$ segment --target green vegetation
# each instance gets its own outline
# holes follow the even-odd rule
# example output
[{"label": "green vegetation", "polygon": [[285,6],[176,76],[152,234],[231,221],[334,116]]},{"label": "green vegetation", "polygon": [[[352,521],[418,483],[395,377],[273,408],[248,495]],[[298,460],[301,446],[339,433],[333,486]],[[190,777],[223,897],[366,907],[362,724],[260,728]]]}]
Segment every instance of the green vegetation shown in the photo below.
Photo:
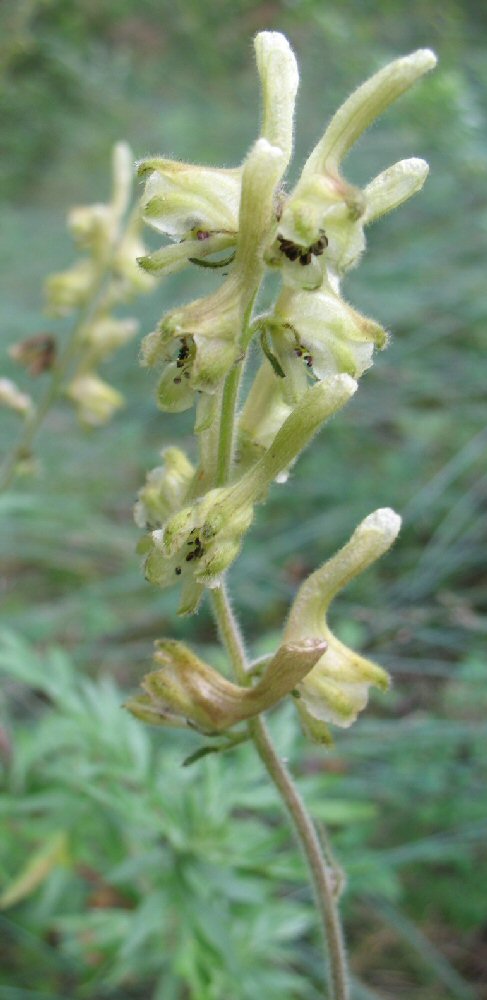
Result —
[{"label": "green vegetation", "polygon": [[[486,324],[485,286],[486,72],[481,40],[482,16],[470,4],[348,1],[328,10],[317,0],[201,4],[122,0],[66,4],[58,0],[2,4],[0,29],[2,167],[2,373],[22,381],[6,350],[15,341],[48,329],[63,340],[68,326],[41,317],[41,283],[47,273],[61,269],[71,253],[63,218],[69,205],[108,196],[107,168],[112,142],[126,136],[138,156],[157,151],[220,164],[232,142],[237,163],[253,136],[254,83],[248,60],[252,33],[267,26],[286,31],[304,63],[299,149],[304,151],[341,98],[371,69],[416,45],[431,45],[440,55],[440,68],[422,91],[409,95],[361,143],[360,175],[350,157],[349,174],[359,183],[401,155],[421,154],[431,163],[431,177],[419,199],[369,232],[369,254],[344,289],[356,306],[380,319],[393,333],[392,344],[364,378],[361,392],[294,472],[291,490],[273,489],[252,530],[249,546],[230,574],[248,636],[255,638],[255,656],[267,651],[298,582],[342,542],[365,513],[387,502],[404,515],[404,528],[394,553],[347,590],[335,609],[336,632],[388,667],[396,679],[392,695],[375,697],[372,711],[328,751],[304,749],[283,708],[271,720],[282,755],[302,763],[300,779],[315,817],[332,825],[336,855],[350,878],[344,898],[357,1000],[483,998],[486,889],[485,724],[485,434],[483,415],[482,335]],[[130,509],[137,490],[165,443],[189,436],[186,415],[169,420],[152,405],[153,380],[137,366],[138,345],[128,343],[109,370],[128,404],[111,425],[97,432],[80,432],[67,405],[53,410],[39,440],[37,476],[24,478],[1,501],[4,623],[0,649],[3,775],[0,851],[0,892],[21,892],[0,915],[1,1000],[84,998],[179,1000],[239,1000],[260,996],[317,1000],[320,981],[319,953],[301,859],[289,841],[274,794],[265,787],[249,747],[180,768],[198,744],[194,737],[148,733],[119,708],[148,667],[153,639],[164,633],[189,637],[207,657],[215,638],[207,608],[194,619],[174,625],[176,597],[144,584],[134,552],[137,534]],[[203,288],[199,274],[181,276],[145,299],[138,315],[147,332],[163,309]],[[5,449],[15,433],[15,417],[2,416],[0,435]]]}]

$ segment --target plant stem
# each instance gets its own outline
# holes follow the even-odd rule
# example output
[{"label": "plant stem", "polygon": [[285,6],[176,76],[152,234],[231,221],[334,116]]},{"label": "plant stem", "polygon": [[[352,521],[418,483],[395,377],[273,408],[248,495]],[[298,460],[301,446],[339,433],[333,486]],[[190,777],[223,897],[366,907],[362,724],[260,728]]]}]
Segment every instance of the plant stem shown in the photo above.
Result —
[{"label": "plant stem", "polygon": [[244,313],[243,331],[240,343],[241,356],[226,378],[223,390],[220,417],[217,465],[215,486],[222,486],[226,484],[230,476],[233,459],[233,451],[235,432],[235,424],[236,408],[240,383],[243,372],[246,353],[253,332],[251,324],[252,309],[256,294],[255,290]]},{"label": "plant stem", "polygon": [[349,996],[346,956],[341,922],[334,890],[331,870],[324,860],[316,829],[288,769],[277,754],[264,721],[260,716],[248,722],[248,728],[260,757],[272,781],[279,792],[293,823],[295,831],[307,860],[318,908],[320,913],[328,956],[327,968],[329,983],[329,1000],[348,1000]]},{"label": "plant stem", "polygon": [[222,398],[216,477],[216,486],[222,486],[227,482],[229,470],[232,464],[235,420],[234,419],[242,370],[242,362],[239,362],[231,371],[225,381]]},{"label": "plant stem", "polygon": [[[329,1000],[349,1000],[349,988],[344,941],[331,872],[324,859],[316,829],[311,818],[288,770],[277,754],[264,721],[260,716],[248,722],[248,731],[267,772],[279,793],[288,811],[298,839],[307,861],[323,928],[328,954]],[[220,634],[229,654],[237,679],[242,684],[250,684],[247,668],[243,641],[223,583],[212,594],[214,612]]]}]

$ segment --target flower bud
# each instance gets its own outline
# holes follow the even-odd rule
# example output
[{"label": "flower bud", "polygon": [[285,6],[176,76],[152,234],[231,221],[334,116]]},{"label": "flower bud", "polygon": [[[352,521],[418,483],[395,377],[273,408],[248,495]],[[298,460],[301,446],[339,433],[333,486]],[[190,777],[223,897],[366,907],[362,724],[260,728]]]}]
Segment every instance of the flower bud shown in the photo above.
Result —
[{"label": "flower bud", "polygon": [[331,559],[309,577],[301,586],[292,606],[284,634],[285,641],[293,641],[307,637],[322,638],[328,643],[327,649],[314,668],[298,686],[300,716],[305,719],[311,732],[320,733],[319,723],[331,723],[343,727],[349,726],[366,705],[370,684],[386,690],[389,683],[388,675],[382,668],[352,651],[336,638],[327,625],[326,616],[330,604],[336,593],[389,549],[397,536],[401,521],[398,515],[389,508],[376,510],[360,524],[347,544]]},{"label": "flower bud", "polygon": [[194,468],[187,458],[183,451],[175,447],[170,447],[162,451],[163,464],[148,473],[144,487],[139,491],[134,510],[134,518],[137,525],[142,528],[153,530],[162,526],[169,516],[183,505],[187,491],[194,475]]}]

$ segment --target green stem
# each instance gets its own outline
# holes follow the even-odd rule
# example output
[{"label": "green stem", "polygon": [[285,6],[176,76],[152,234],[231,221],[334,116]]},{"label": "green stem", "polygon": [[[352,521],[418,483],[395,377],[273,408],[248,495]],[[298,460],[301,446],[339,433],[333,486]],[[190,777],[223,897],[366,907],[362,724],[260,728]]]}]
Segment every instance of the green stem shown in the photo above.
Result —
[{"label": "green stem", "polygon": [[235,419],[235,411],[238,397],[238,393],[242,372],[242,362],[240,361],[231,371],[225,381],[222,397],[216,476],[216,486],[222,486],[228,481],[228,474],[232,464],[233,454]]},{"label": "green stem", "polygon": [[256,291],[254,291],[247,306],[242,327],[243,331],[240,341],[241,356],[226,378],[223,390],[220,417],[216,476],[215,486],[224,486],[230,478],[233,460],[236,409],[240,384],[243,372],[247,349],[254,330],[251,324],[251,320]]},{"label": "green stem", "polygon": [[[334,888],[332,871],[325,862],[317,832],[311,818],[288,770],[277,754],[266,726],[261,717],[257,717],[248,722],[248,731],[267,772],[279,793],[289,813],[296,834],[307,861],[323,928],[328,955],[329,1000],[349,1000],[349,989],[345,949],[341,924]],[[212,592],[213,606],[220,635],[230,657],[236,677],[241,684],[249,684],[250,680],[247,668],[243,641],[225,589],[223,585]]]}]

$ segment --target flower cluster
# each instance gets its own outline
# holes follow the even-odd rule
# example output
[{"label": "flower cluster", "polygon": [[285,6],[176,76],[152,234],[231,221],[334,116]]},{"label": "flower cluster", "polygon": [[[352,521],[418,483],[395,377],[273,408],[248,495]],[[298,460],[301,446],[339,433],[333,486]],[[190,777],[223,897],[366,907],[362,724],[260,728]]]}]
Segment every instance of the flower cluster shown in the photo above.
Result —
[{"label": "flower cluster", "polygon": [[[436,64],[434,54],[425,49],[394,61],[359,87],[339,109],[308,158],[292,192],[285,189],[284,176],[292,155],[294,108],[298,84],[297,64],[287,40],[276,32],[259,33],[254,45],[262,91],[262,124],[260,134],[241,165],[230,170],[199,166],[153,157],[141,161],[138,170],[145,183],[141,207],[144,221],[168,240],[158,251],[137,257],[143,275],[169,274],[191,265],[224,270],[224,280],[215,292],[170,311],[142,343],[142,363],[160,368],[157,396],[160,409],[173,413],[195,407],[199,459],[194,467],[178,448],[164,453],[164,465],[151,472],[136,504],[136,521],[149,532],[140,542],[147,580],[162,587],[182,583],[180,613],[194,613],[206,587],[215,588],[239,552],[256,504],[264,499],[273,480],[284,481],[294,461],[321,425],[347,402],[373,358],[374,349],[386,346],[387,334],[377,322],[359,313],[342,297],[341,280],[365,250],[365,227],[421,190],[429,169],[423,160],[398,161],[360,190],[343,177],[342,163],[358,138],[387,107]],[[345,648],[330,632],[323,617],[335,591],[387,549],[397,533],[400,520],[392,511],[378,511],[361,524],[346,547],[301,587],[284,633],[284,644],[325,643],[326,647],[311,670],[293,683],[297,706],[307,730],[326,740],[326,723],[348,725],[366,703],[369,684],[387,685],[384,671]],[[165,651],[164,674],[149,675],[137,710],[140,718],[185,719],[202,728],[222,728],[248,716],[229,711],[229,703],[250,704],[260,685],[236,694],[190,659],[175,655],[172,649],[169,667]],[[241,372],[252,338],[262,348],[260,366],[239,413],[234,434],[234,414]],[[253,317],[255,298],[267,271],[278,271],[280,286],[275,303],[267,313]],[[213,715],[200,690],[230,701],[221,715]]]},{"label": "flower cluster", "polygon": [[[141,218],[138,208],[130,214],[133,179],[133,158],[130,148],[124,143],[117,143],[113,153],[113,184],[111,201],[107,204],[97,204],[73,208],[68,216],[68,227],[81,253],[77,262],[66,271],[49,276],[45,288],[46,306],[52,315],[63,316],[83,308],[86,314],[78,332],[76,347],[77,364],[73,376],[66,387],[66,395],[75,406],[80,420],[85,426],[97,426],[106,422],[123,403],[122,395],[99,376],[97,367],[137,333],[138,324],[133,318],[119,319],[113,315],[113,309],[138,294],[153,289],[154,278],[142,272],[135,259],[145,250],[140,237]],[[15,346],[12,355],[26,364],[33,352],[29,342]]]}]

